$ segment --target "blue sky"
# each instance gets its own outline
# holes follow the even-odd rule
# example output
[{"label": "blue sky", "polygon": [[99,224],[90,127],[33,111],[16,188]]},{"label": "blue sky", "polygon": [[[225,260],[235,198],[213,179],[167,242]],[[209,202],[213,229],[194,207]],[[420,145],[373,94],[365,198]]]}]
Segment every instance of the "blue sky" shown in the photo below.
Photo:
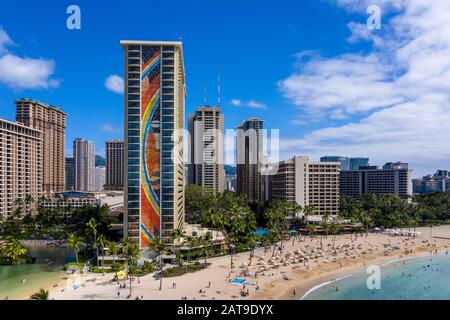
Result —
[{"label": "blue sky", "polygon": [[[62,107],[68,114],[66,151],[70,155],[73,138],[80,137],[95,141],[98,154],[104,153],[104,140],[123,137],[123,95],[108,90],[105,86],[106,77],[113,75],[123,76],[123,53],[119,43],[120,39],[163,40],[183,40],[188,92],[186,107],[187,114],[203,103],[203,87],[206,82],[208,103],[215,104],[217,100],[217,74],[221,75],[222,101],[226,128],[233,128],[247,117],[260,117],[266,120],[267,127],[280,129],[282,158],[304,154],[316,159],[322,155],[369,156],[374,164],[398,160],[411,162],[416,176],[434,171],[439,167],[448,168],[449,145],[425,132],[407,136],[404,132],[422,126],[424,119],[427,128],[439,127],[439,117],[448,113],[448,97],[443,94],[442,84],[430,83],[431,89],[420,82],[419,72],[431,72],[417,57],[426,52],[437,39],[432,28],[420,24],[416,33],[407,33],[399,27],[407,24],[415,10],[422,13],[414,17],[425,22],[437,20],[448,8],[444,1],[438,1],[425,11],[421,0],[391,2],[383,0],[371,1],[336,0],[224,1],[139,1],[131,0],[111,3],[107,1],[49,1],[2,2],[0,13],[0,88],[0,118],[14,119],[14,100],[21,97],[29,97]],[[367,8],[370,3],[379,4],[383,11],[383,29],[366,31]],[[71,3],[81,7],[81,30],[67,30],[66,25],[66,9]],[[418,105],[430,107],[431,115],[425,113],[420,122],[413,118]],[[438,61],[443,63],[434,67],[432,75],[446,74],[447,60]],[[423,35],[431,37],[419,48],[412,46]],[[448,134],[442,130],[441,136],[448,139]],[[426,91],[420,97],[412,93]],[[443,53],[448,49],[444,40]],[[30,68],[20,69],[20,63]],[[421,154],[417,148],[425,148]]]}]

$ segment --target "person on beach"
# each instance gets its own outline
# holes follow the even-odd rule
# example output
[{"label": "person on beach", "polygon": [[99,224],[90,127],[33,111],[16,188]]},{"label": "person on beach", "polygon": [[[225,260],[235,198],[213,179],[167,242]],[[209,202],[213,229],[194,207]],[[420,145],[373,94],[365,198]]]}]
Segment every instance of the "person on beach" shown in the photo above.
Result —
[{"label": "person on beach", "polygon": [[294,288],[292,291],[293,297],[297,296],[296,295],[296,291]]}]

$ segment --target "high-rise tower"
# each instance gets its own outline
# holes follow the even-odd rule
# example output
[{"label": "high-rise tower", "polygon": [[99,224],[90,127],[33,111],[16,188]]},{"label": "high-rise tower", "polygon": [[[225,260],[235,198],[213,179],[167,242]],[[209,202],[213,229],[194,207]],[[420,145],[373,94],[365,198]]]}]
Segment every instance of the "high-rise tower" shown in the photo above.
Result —
[{"label": "high-rise tower", "polygon": [[257,119],[247,119],[237,129],[236,142],[237,150],[236,154],[237,158],[237,192],[243,194],[247,195],[249,202],[256,202],[260,200],[262,196],[260,173],[261,167],[263,163],[263,120]]},{"label": "high-rise tower", "polygon": [[172,244],[172,233],[174,229],[183,228],[184,222],[184,184],[183,137],[186,87],[185,82],[182,42],[126,41],[120,41],[125,53],[125,182],[124,195],[125,199],[124,232],[129,239],[146,247],[151,239],[158,236],[167,244]]},{"label": "high-rise tower", "polygon": [[58,191],[63,191],[65,187],[65,142],[66,114],[60,108],[53,106],[31,99],[21,99],[16,101],[16,121],[21,124],[39,130],[43,132],[43,175],[42,180],[44,193],[49,194]]},{"label": "high-rise tower", "polygon": [[81,139],[76,139],[73,143],[74,169],[74,184],[75,190],[80,191],[95,191],[95,146],[94,142],[89,141]]},{"label": "high-rise tower", "polygon": [[189,117],[189,130],[191,142],[191,149],[189,171],[189,184],[197,185],[212,190],[216,193],[222,193],[224,190],[224,119],[220,109],[208,106],[204,106],[196,109],[196,114]]}]

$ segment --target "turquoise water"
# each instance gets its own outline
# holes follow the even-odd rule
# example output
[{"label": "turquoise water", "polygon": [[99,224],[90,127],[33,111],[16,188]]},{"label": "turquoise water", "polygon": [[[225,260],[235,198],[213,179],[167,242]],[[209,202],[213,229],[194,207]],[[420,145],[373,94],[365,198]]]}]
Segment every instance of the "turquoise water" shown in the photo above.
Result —
[{"label": "turquoise water", "polygon": [[40,247],[29,248],[30,255],[37,258],[35,264],[8,266],[0,266],[0,299],[7,297],[10,299],[20,299],[28,296],[42,288],[48,288],[61,279],[66,274],[62,271],[62,267],[66,262],[75,261],[73,250],[62,248]]},{"label": "turquoise water", "polygon": [[327,285],[317,289],[305,297],[305,300],[446,300],[450,299],[450,255],[438,255],[408,260],[392,263],[381,268],[381,290],[368,290],[366,282],[370,274],[362,273],[352,275],[346,278]]}]

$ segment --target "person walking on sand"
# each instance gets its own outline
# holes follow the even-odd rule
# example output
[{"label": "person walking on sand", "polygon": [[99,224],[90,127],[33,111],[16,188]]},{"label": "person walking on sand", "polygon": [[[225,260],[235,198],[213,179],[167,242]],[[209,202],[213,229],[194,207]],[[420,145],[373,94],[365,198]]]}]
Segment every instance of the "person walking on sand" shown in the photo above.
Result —
[{"label": "person walking on sand", "polygon": [[296,291],[294,288],[292,291],[293,297],[297,296],[296,295]]}]

